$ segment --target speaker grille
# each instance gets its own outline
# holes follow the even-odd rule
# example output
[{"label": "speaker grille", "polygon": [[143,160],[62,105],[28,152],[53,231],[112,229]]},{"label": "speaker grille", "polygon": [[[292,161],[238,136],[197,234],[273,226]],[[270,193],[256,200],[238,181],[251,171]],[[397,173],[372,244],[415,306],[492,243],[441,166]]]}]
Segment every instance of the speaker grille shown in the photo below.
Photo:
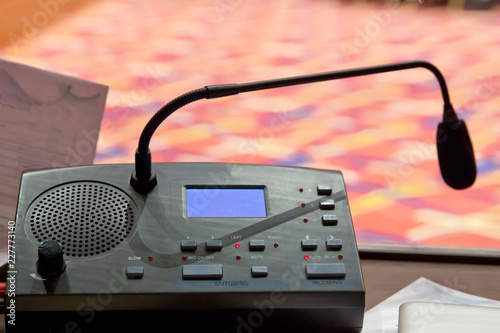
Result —
[{"label": "speaker grille", "polygon": [[36,244],[46,240],[57,240],[62,246],[64,255],[72,259],[86,259],[111,252],[119,248],[131,238],[137,226],[136,219],[138,215],[137,209],[131,198],[124,192],[112,186],[96,182],[78,182],[61,185],[53,188],[39,196],[31,205],[27,214],[27,219],[32,235],[32,239]]}]

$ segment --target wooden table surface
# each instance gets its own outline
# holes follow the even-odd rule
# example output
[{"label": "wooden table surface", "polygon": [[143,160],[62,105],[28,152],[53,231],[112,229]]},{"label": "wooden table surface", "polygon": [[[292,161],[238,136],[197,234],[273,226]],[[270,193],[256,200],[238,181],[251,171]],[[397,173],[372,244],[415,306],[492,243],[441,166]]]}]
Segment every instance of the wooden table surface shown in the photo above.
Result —
[{"label": "wooden table surface", "polygon": [[426,262],[393,261],[385,260],[362,260],[361,263],[363,272],[366,291],[366,311],[411,283],[420,277],[424,277],[447,287],[467,293],[500,301],[500,287],[498,281],[500,281],[500,266],[492,265],[460,264],[448,263]]}]

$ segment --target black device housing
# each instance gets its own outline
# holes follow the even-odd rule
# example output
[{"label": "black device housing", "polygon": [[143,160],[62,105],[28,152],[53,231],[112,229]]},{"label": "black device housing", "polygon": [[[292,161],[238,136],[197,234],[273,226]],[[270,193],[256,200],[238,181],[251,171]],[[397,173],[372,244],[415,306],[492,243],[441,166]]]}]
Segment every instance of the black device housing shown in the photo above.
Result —
[{"label": "black device housing", "polygon": [[[180,328],[188,332],[360,332],[363,323],[365,291],[346,191],[341,172],[306,168],[241,164],[201,163],[159,163],[154,165],[159,184],[149,194],[141,195],[134,191],[128,181],[133,164],[101,165],[26,172],[22,178],[16,220],[16,263],[13,272],[16,288],[15,297],[6,297],[6,304],[15,301],[15,325],[10,325],[7,310],[6,319],[7,332],[100,332],[119,331],[178,332]],[[267,217],[207,218],[194,218],[186,216],[186,188],[261,188],[265,194]],[[53,239],[62,245],[66,269],[56,277],[42,280],[36,271],[38,244]],[[344,276],[307,276],[305,267],[319,267],[315,264],[326,264],[344,268]],[[221,267],[222,275],[186,276],[186,272],[197,266]],[[181,250],[181,242],[186,240],[197,241],[196,249]],[[267,276],[253,276],[251,272],[253,266],[267,268]],[[264,241],[265,249],[249,250],[250,240]],[[222,241],[222,250],[210,250],[205,246],[212,240]],[[302,245],[303,241],[317,241],[317,248]],[[326,247],[327,240],[334,240],[339,247]],[[320,207],[325,200],[333,200],[333,206]]]}]

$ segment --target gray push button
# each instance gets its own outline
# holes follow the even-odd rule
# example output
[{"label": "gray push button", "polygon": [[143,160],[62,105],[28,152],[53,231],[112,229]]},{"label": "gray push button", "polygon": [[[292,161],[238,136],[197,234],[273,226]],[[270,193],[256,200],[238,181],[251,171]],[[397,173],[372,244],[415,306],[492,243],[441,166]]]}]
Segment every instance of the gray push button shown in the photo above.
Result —
[{"label": "gray push button", "polygon": [[323,215],[322,218],[322,224],[326,226],[334,226],[338,224],[338,217],[335,215]]},{"label": "gray push button", "polygon": [[184,251],[195,251],[197,248],[197,242],[194,240],[182,240],[181,243],[181,250]]},{"label": "gray push button", "polygon": [[223,275],[222,265],[218,264],[211,265],[183,265],[182,272],[183,279],[221,279]]},{"label": "gray push button", "polygon": [[142,267],[127,267],[126,270],[126,275],[128,279],[140,279],[143,277],[144,273],[144,268]]},{"label": "gray push button", "polygon": [[209,251],[221,251],[222,249],[222,240],[208,240],[206,243],[206,250]]},{"label": "gray push button", "polygon": [[328,200],[324,200],[320,201],[319,205],[321,210],[333,210],[335,207],[335,203],[333,199],[326,199]]},{"label": "gray push button", "polygon": [[320,263],[316,264],[307,264],[305,268],[307,278],[343,278],[346,276],[345,267],[344,263]]},{"label": "gray push button", "polygon": [[301,244],[302,250],[316,250],[317,248],[317,240],[313,240],[305,239],[301,241]]},{"label": "gray push button", "polygon": [[263,240],[250,240],[249,243],[249,250],[252,251],[263,251],[265,248],[265,241]]},{"label": "gray push button", "polygon": [[253,266],[252,265],[251,270],[252,277],[265,277],[268,275],[268,271],[267,266]]},{"label": "gray push button", "polygon": [[330,239],[326,241],[326,248],[329,250],[340,250],[342,247],[342,240],[340,239]]},{"label": "gray push button", "polygon": [[318,195],[328,195],[332,194],[332,187],[330,185],[326,185],[320,184],[321,185],[317,185],[317,191]]}]

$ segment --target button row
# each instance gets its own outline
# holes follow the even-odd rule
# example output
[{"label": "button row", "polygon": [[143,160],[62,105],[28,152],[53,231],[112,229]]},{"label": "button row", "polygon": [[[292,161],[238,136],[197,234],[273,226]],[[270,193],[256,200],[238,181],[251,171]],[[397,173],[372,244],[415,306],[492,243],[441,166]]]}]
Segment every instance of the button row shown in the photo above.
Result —
[{"label": "button row", "polygon": [[[183,265],[182,270],[183,279],[199,279],[204,280],[221,279],[223,276],[223,268],[221,264],[212,264],[208,265]],[[305,268],[307,278],[344,278],[346,275],[344,263],[316,263],[314,264],[307,264]],[[126,267],[126,275],[128,279],[141,279],[144,274],[144,267]],[[251,273],[252,277],[268,277],[268,270],[267,266],[251,266]]]},{"label": "button row", "polygon": [[[345,278],[346,274],[344,263],[316,263],[314,264],[306,264],[305,269],[306,277],[311,279],[320,278]],[[223,267],[219,264],[214,264],[210,265],[184,265],[182,269],[183,279],[200,279],[202,280],[219,279],[223,278]],[[251,273],[252,277],[266,277],[268,274],[267,266],[251,266]]]},{"label": "button row", "polygon": [[[317,240],[313,239],[305,239],[301,241],[301,246],[302,250],[307,251],[316,250],[318,246]],[[341,250],[342,246],[342,240],[340,239],[330,239],[325,242],[327,250]]]},{"label": "button row", "polygon": [[[265,248],[265,240],[249,240],[249,251],[263,251]],[[222,240],[210,240],[206,242],[206,251],[222,251]],[[318,245],[317,240],[313,239],[303,239],[301,243],[302,250],[316,250]],[[182,240],[181,243],[181,251],[195,251],[197,248],[197,242],[193,240]],[[342,239],[330,239],[326,241],[326,248],[329,250],[340,250],[342,247]]]},{"label": "button row", "polygon": [[[182,269],[182,273],[183,279],[201,279],[203,280],[220,279],[223,277],[223,269],[222,265],[218,264],[213,264],[209,265],[184,265]],[[268,274],[268,270],[267,266],[251,266],[251,273],[252,277],[266,277]]]},{"label": "button row", "polygon": [[[194,251],[198,248],[198,243],[194,240],[182,240],[180,245],[182,251]],[[223,246],[222,245],[222,240],[208,240],[206,243],[206,250],[209,251],[221,251]]]},{"label": "button row", "polygon": [[[326,200],[322,200],[319,202],[319,206],[320,210],[334,210],[335,208],[335,203],[334,199],[324,199]],[[332,186],[328,185],[321,184],[317,185],[317,194],[320,195],[331,195],[332,193]]]},{"label": "button row", "polygon": [[[206,243],[206,251],[221,251],[223,246],[222,240],[208,240]],[[197,242],[194,240],[182,240],[180,246],[182,251],[191,251],[191,252],[196,250],[198,246]],[[249,240],[249,251],[263,251],[265,248],[265,240]]]}]

